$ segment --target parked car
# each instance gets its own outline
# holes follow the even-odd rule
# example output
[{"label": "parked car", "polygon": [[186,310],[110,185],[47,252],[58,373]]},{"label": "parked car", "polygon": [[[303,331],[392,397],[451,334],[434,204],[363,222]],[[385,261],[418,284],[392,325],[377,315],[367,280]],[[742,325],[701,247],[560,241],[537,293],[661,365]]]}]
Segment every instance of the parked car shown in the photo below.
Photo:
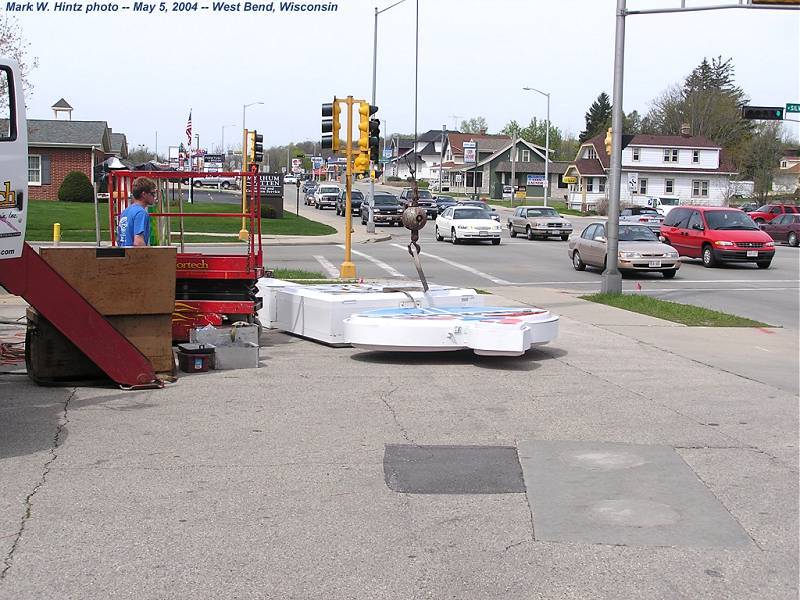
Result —
[{"label": "parked car", "polygon": [[304,199],[304,203],[307,205],[314,205],[314,194],[318,187],[319,187],[319,183],[315,182],[310,182],[314,185],[304,186],[303,190],[305,194]]},{"label": "parked car", "polygon": [[298,180],[297,176],[289,174],[288,174],[284,176],[284,184],[296,184]]},{"label": "parked car", "polygon": [[661,234],[665,242],[673,246],[681,256],[701,258],[705,267],[712,267],[721,262],[755,262],[759,268],[765,269],[769,267],[775,252],[774,242],[768,234],[760,230],[758,226],[747,214],[737,209],[721,207],[681,206],[674,209],[666,217],[661,228]]},{"label": "parked car", "polygon": [[448,207],[457,204],[457,200],[451,196],[443,195],[438,195],[434,197],[436,203],[437,209],[438,214],[440,214]]},{"label": "parked car", "polygon": [[481,241],[486,240],[491,240],[492,244],[497,245],[501,244],[501,227],[499,223],[492,219],[488,210],[478,207],[456,205],[448,208],[435,219],[435,236],[437,241],[441,241],[446,237],[455,245],[465,240],[472,239]]},{"label": "parked car", "polygon": [[[618,261],[619,271],[640,272],[660,272],[664,278],[673,278],[681,265],[678,253],[673,247],[661,242],[653,231],[645,225],[631,224],[619,224]],[[606,222],[595,222],[586,227],[580,235],[570,238],[568,246],[568,253],[575,270],[582,271],[588,266],[605,269],[607,254]]]},{"label": "parked car", "polygon": [[[362,203],[364,199],[364,194],[360,191],[352,188],[351,193],[351,210],[353,215],[360,215]],[[346,216],[346,190],[341,190],[336,203],[336,215]]]},{"label": "parked car", "polygon": [[800,213],[786,213],[775,218],[769,223],[760,224],[760,229],[769,235],[777,242],[786,242],[791,246],[797,247],[800,242]]},{"label": "parked car", "polygon": [[322,184],[314,191],[314,200],[313,202],[316,209],[320,210],[327,207],[335,208],[341,190],[338,186],[329,184]]},{"label": "parked car", "polygon": [[[418,205],[426,210],[426,213],[429,219],[437,218],[438,213],[436,203],[430,191],[423,189],[418,189]],[[401,193],[399,199],[401,205],[404,209],[411,205],[413,196],[413,188],[404,188]]]},{"label": "parked car", "polygon": [[192,180],[194,187],[215,187],[223,189],[239,188],[239,179],[235,177],[224,177],[209,175],[208,176],[196,177]]},{"label": "parked car", "polygon": [[482,208],[489,211],[491,218],[499,223],[501,219],[497,212],[495,208],[480,200],[459,200],[456,204],[463,206],[471,206],[475,207]]},{"label": "parked car", "polygon": [[738,208],[743,211],[749,213],[754,211],[758,209],[759,205],[757,203],[753,202],[747,202],[738,207]]},{"label": "parked car", "polygon": [[779,215],[787,213],[791,213],[794,214],[800,212],[799,208],[793,205],[777,204],[768,204],[760,207],[755,210],[748,213],[751,218],[757,223],[763,223],[770,222]]},{"label": "parked car", "polygon": [[302,182],[301,190],[304,194],[308,193],[314,189],[318,185],[316,181],[308,179]]},{"label": "parked car", "polygon": [[620,212],[619,223],[639,224],[647,226],[657,234],[660,232],[661,224],[665,217],[655,209],[648,207],[642,207],[637,206],[624,208]]},{"label": "parked car", "polygon": [[518,233],[524,233],[530,241],[536,238],[545,239],[552,236],[559,236],[564,242],[569,238],[573,230],[572,224],[561,216],[553,207],[539,206],[521,206],[516,208],[515,212],[509,219],[507,225],[511,237],[516,237]]},{"label": "parked car", "polygon": [[401,217],[403,210],[397,197],[390,193],[384,192],[376,191],[373,196],[368,196],[362,204],[361,217],[362,224],[366,225],[368,221],[369,211],[373,210],[373,222],[377,224],[382,223],[387,223],[390,225],[401,225]]}]

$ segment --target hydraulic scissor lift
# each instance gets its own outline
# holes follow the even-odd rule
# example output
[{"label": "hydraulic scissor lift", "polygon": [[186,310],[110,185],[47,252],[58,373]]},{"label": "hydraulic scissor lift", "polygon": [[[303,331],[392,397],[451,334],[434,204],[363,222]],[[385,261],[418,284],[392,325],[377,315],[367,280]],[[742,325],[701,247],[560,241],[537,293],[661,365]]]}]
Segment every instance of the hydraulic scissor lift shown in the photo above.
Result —
[{"label": "hydraulic scissor lift", "polygon": [[[194,177],[207,177],[208,173],[188,171],[113,171],[109,177],[109,206],[112,243],[117,244],[116,225],[119,215],[132,200],[130,193],[133,180],[139,177],[147,177],[157,181],[158,197],[151,216],[151,244],[170,245],[177,242],[179,246],[176,262],[176,299],[172,322],[173,341],[187,341],[192,328],[238,321],[254,322],[262,300],[256,297],[256,281],[264,275],[261,224],[260,179],[257,172],[222,172],[213,174],[220,177],[234,177],[244,181],[244,207],[234,212],[210,212],[186,211],[186,193]],[[187,219],[208,218],[241,219],[243,231],[247,233],[247,240],[239,252],[189,252],[185,246],[187,240],[185,225]],[[202,206],[195,202],[194,207]]]}]

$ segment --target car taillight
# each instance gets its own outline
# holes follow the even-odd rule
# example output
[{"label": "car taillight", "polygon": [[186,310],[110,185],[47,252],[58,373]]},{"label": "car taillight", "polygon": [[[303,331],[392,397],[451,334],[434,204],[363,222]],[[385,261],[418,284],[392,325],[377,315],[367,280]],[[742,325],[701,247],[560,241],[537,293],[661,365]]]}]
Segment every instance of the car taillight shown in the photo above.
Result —
[{"label": "car taillight", "polygon": [[639,222],[647,222],[649,219],[645,217],[640,217]]}]

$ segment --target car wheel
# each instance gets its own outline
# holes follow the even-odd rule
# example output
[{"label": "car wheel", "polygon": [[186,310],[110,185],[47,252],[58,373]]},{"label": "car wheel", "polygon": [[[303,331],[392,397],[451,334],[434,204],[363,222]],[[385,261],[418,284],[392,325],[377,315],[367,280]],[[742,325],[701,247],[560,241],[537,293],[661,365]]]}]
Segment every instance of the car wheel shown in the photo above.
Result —
[{"label": "car wheel", "polygon": [[492,244],[495,245],[500,245],[501,241],[502,240],[498,238],[496,239],[492,239]]},{"label": "car wheel", "polygon": [[533,240],[534,238],[533,232],[530,226],[527,226],[526,229],[526,236],[528,240]]},{"label": "car wheel", "polygon": [[672,270],[667,270],[662,272],[664,278],[666,279],[670,279],[674,278],[677,272],[677,269],[670,269]]},{"label": "car wheel", "polygon": [[790,232],[788,238],[788,243],[790,246],[797,247],[799,242],[798,243],[798,238],[796,233],[794,232]]},{"label": "car wheel", "polygon": [[451,231],[451,235],[450,239],[452,244],[458,244],[459,242],[455,229],[453,228]]},{"label": "car wheel", "polygon": [[576,250],[573,254],[572,260],[574,269],[578,271],[584,271],[586,268],[586,264],[582,260],[578,251]]},{"label": "car wheel", "polygon": [[569,235],[561,235],[561,240],[563,241],[567,241],[569,239]]},{"label": "car wheel", "polygon": [[702,261],[704,266],[708,268],[714,267],[716,264],[716,260],[714,256],[713,251],[710,245],[704,245],[702,251]]},{"label": "car wheel", "polygon": [[226,190],[230,189],[231,185],[230,183],[226,181],[227,182],[222,182],[221,187]]},{"label": "car wheel", "polygon": [[759,269],[767,269],[770,267],[771,263],[771,258],[770,260],[762,261],[757,261],[757,265]]},{"label": "car wheel", "polygon": [[443,237],[440,233],[438,229],[438,226],[435,226],[435,237],[436,241],[443,241],[444,238]]},{"label": "car wheel", "polygon": [[510,237],[515,238],[517,235],[517,233],[513,227],[513,226],[510,222],[508,225],[509,233]]}]

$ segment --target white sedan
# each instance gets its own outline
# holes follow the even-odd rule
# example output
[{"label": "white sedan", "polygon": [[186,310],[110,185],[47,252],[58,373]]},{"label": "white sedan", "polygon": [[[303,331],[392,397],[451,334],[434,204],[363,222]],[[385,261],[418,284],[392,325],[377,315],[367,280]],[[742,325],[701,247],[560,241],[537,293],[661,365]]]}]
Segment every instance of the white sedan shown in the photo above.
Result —
[{"label": "white sedan", "polygon": [[454,245],[469,239],[481,241],[490,239],[493,245],[499,245],[501,241],[501,227],[500,223],[492,219],[490,211],[479,207],[457,205],[449,207],[438,216],[435,222],[435,233],[437,241],[442,241],[446,236]]}]

